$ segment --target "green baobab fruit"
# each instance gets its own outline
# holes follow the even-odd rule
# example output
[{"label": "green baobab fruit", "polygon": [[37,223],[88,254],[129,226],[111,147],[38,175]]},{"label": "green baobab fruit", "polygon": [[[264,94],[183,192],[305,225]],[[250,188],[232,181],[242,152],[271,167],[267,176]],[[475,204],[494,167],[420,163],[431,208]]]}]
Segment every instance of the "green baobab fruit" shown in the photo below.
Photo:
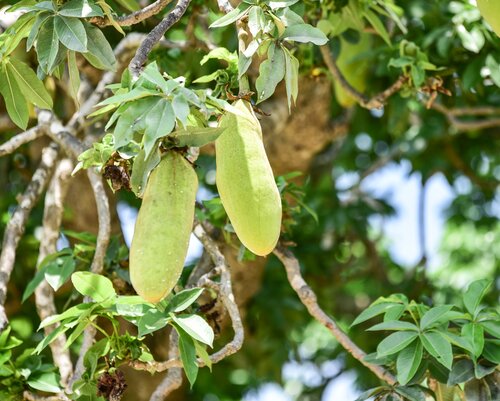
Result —
[{"label": "green baobab fruit", "polygon": [[158,302],[172,291],[180,276],[183,268],[193,224],[195,200],[198,184],[196,173],[188,161],[177,152],[171,151],[166,154],[151,174],[146,186],[141,207],[136,221],[134,234],[130,250],[130,276],[133,287],[141,297],[150,302]]},{"label": "green baobab fruit", "polygon": [[[364,59],[359,59],[360,54],[370,50],[372,42],[370,34],[362,33],[357,43],[351,43],[341,38],[340,40],[341,44],[339,56],[336,61],[339,70],[350,85],[359,92],[363,93],[366,89],[367,85],[366,79],[370,64],[368,60]],[[338,102],[343,108],[351,107],[357,102],[351,95],[350,96],[336,79],[334,82],[335,95]]]},{"label": "green baobab fruit", "polygon": [[260,124],[253,111],[252,107],[247,101],[239,100],[232,104],[241,114],[226,113],[220,120],[220,124],[225,130],[216,141],[216,184],[224,207],[239,239],[250,251],[257,255],[264,256],[270,253],[275,247],[280,235],[282,213],[280,193],[275,182],[273,173],[266,154],[262,139],[262,133]]},{"label": "green baobab fruit", "polygon": [[477,5],[483,17],[493,29],[496,34],[500,37],[500,0],[477,0]]}]

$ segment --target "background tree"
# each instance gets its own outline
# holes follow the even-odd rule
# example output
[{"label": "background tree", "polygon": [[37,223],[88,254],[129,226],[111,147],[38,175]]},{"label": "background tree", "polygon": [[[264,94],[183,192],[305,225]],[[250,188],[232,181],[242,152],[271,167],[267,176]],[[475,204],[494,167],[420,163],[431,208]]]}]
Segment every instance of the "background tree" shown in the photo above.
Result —
[{"label": "background tree", "polygon": [[[359,388],[368,391],[359,398],[423,400],[499,399],[500,327],[497,292],[491,282],[498,276],[498,224],[500,40],[471,1],[305,0],[231,2],[104,0],[38,1],[2,1],[11,6],[1,14],[0,57],[1,128],[2,244],[0,262],[0,388],[1,399],[54,400],[185,399],[240,400],[245,393],[268,381],[282,382],[282,366],[291,360],[316,372],[329,361],[338,361],[339,373],[355,369]],[[165,151],[180,150],[194,165],[206,200],[197,204],[193,232],[203,245],[203,253],[193,265],[186,266],[174,293],[155,305],[135,296],[128,275],[128,250],[121,235],[116,203],[138,207],[150,174]],[[265,146],[282,197],[283,215],[281,241],[268,259],[254,256],[240,244],[216,195],[213,141],[221,134],[217,120],[238,111],[230,105],[237,99],[252,100],[262,128]],[[364,180],[390,163],[408,163],[421,180],[419,232],[421,259],[412,269],[399,265],[370,221],[395,213],[390,199],[380,199],[364,189]],[[424,222],[427,181],[441,173],[456,191],[449,207],[439,269],[429,270]],[[318,400],[332,376],[326,371],[311,383],[284,383],[296,399]],[[338,183],[348,175],[356,178],[347,189]]]}]

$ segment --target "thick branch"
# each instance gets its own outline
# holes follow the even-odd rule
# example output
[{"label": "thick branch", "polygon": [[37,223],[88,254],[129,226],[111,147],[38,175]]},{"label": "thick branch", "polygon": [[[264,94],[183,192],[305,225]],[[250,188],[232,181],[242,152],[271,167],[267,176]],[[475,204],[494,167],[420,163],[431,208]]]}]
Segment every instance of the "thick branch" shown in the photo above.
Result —
[{"label": "thick branch", "polygon": [[300,300],[307,309],[310,315],[329,330],[341,345],[356,359],[375,374],[380,379],[391,385],[395,384],[397,380],[392,374],[380,366],[369,363],[365,361],[366,353],[358,347],[338,325],[335,320],[327,315],[321,308],[318,303],[316,295],[306,282],[302,276],[299,263],[291,251],[280,245],[274,250],[274,254],[278,257],[285,267],[290,284],[297,294]]},{"label": "thick branch", "polygon": [[367,109],[379,109],[383,107],[387,100],[389,98],[401,89],[408,79],[406,76],[400,76],[390,87],[369,99],[364,95],[359,92],[349,84],[338,67],[330,48],[326,45],[320,47],[321,54],[328,69],[332,75],[349,95],[354,98],[359,105]]},{"label": "thick branch", "polygon": [[[172,0],[158,0],[153,3],[147,6],[140,10],[134,12],[128,15],[118,17],[114,20],[121,26],[129,26],[137,24],[161,12]],[[110,20],[106,17],[97,17],[90,20],[90,22],[95,24],[100,27],[112,25]]]},{"label": "thick branch", "polygon": [[41,125],[38,125],[34,127],[11,138],[0,146],[0,157],[15,152],[19,147],[36,139],[44,135],[45,133],[45,127]]},{"label": "thick branch", "polygon": [[[59,162],[45,197],[45,202],[43,222],[43,228],[38,259],[38,266],[49,255],[57,251],[56,246],[60,233],[60,229],[64,208],[64,202],[69,184],[73,167],[72,162],[68,159],[64,159]],[[73,371],[73,366],[70,357],[69,350],[65,349],[66,339],[65,334],[60,334],[50,345],[54,362],[60,371],[62,384],[66,385]],[[40,321],[57,313],[54,301],[54,291],[45,279],[36,289],[35,294],[36,305]],[[46,337],[59,326],[59,325],[49,326],[44,329]]]},{"label": "thick branch", "polygon": [[0,332],[4,329],[7,323],[7,319],[4,308],[7,292],[7,285],[12,271],[14,267],[17,247],[22,236],[30,213],[46,187],[54,170],[58,154],[58,148],[55,144],[51,144],[42,151],[42,156],[40,164],[33,176],[23,195],[20,197],[18,205],[7,225],[4,235],[0,257]]},{"label": "thick branch", "polygon": [[129,69],[133,77],[138,77],[147,58],[153,47],[160,41],[163,36],[184,14],[191,0],[179,0],[177,4],[171,12],[149,33],[144,41],[143,41],[129,65]]}]

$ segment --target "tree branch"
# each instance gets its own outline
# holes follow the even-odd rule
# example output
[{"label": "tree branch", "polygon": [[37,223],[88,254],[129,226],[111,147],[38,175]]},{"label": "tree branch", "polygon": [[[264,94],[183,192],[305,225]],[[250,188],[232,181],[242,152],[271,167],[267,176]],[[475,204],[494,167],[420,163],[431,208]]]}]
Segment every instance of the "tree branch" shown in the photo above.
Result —
[{"label": "tree branch", "polygon": [[391,385],[395,384],[397,380],[392,374],[380,366],[369,363],[365,361],[366,353],[358,347],[338,325],[335,320],[327,315],[320,307],[315,293],[305,281],[301,274],[299,262],[290,250],[278,244],[273,253],[278,257],[285,267],[289,283],[295,291],[303,305],[306,307],[310,315],[329,330],[341,345],[356,359],[376,375],[380,379]]},{"label": "tree branch", "polygon": [[58,155],[59,150],[55,144],[51,144],[42,151],[42,156],[40,164],[34,174],[23,195],[20,196],[18,205],[7,225],[4,235],[0,257],[0,332],[6,327],[8,321],[4,308],[7,292],[7,285],[14,266],[17,246],[24,232],[27,221],[31,211],[41,196],[53,173]]},{"label": "tree branch", "polygon": [[[64,200],[66,196],[71,176],[73,165],[69,159],[64,159],[59,162],[46,194],[43,221],[43,228],[37,265],[39,266],[45,257],[56,252],[56,246],[60,233],[60,229],[64,208]],[[55,365],[59,368],[62,384],[66,385],[73,372],[73,366],[70,357],[69,349],[65,351],[66,337],[64,333],[55,338],[55,339],[50,345]],[[54,292],[48,282],[43,280],[35,291],[35,298],[38,314],[41,320],[53,315],[58,314],[54,302]],[[44,331],[47,336],[60,325],[59,324],[51,326],[45,327]]]},{"label": "tree branch", "polygon": [[[118,17],[114,20],[121,26],[129,26],[137,24],[161,12],[172,0],[158,0],[153,3],[147,6],[140,10],[134,12],[128,15]],[[90,20],[90,22],[95,24],[100,27],[104,27],[112,25],[110,20],[106,17],[95,17]]]},{"label": "tree branch", "polygon": [[133,77],[137,78],[138,77],[147,58],[152,49],[161,39],[168,29],[170,29],[184,14],[191,0],[179,0],[177,4],[171,12],[148,34],[140,46],[128,67]]},{"label": "tree branch", "polygon": [[0,157],[14,152],[20,147],[25,144],[30,142],[44,135],[47,128],[41,125],[38,125],[24,132],[18,134],[8,140],[1,145],[0,146]]},{"label": "tree branch", "polygon": [[368,109],[379,109],[383,107],[387,100],[389,98],[401,89],[408,80],[408,78],[404,76],[400,76],[392,85],[383,91],[369,99],[364,95],[359,92],[349,84],[341,72],[337,65],[334,57],[328,45],[322,45],[320,49],[323,59],[328,69],[332,75],[349,95],[354,98],[361,107]]},{"label": "tree branch", "polygon": [[451,126],[455,128],[457,132],[464,132],[487,129],[489,128],[500,127],[500,117],[495,118],[471,121],[464,121],[457,118],[459,116],[499,115],[500,113],[500,109],[490,107],[468,108],[449,109],[440,103],[433,103],[431,108],[443,114],[444,114]]}]

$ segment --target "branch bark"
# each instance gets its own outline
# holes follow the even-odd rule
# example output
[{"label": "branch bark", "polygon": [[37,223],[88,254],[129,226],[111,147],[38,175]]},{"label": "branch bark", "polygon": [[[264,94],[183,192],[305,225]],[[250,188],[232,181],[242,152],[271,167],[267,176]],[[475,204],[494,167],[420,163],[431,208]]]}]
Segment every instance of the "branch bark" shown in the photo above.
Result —
[{"label": "branch bark", "polygon": [[[134,12],[128,15],[122,16],[115,19],[116,23],[117,23],[121,26],[129,26],[137,24],[161,12],[172,0],[158,0],[153,3],[147,6],[140,10]],[[90,22],[95,24],[100,27],[104,27],[112,25],[110,21],[107,17],[96,17],[90,20]]]},{"label": "branch bark", "polygon": [[4,235],[0,257],[0,332],[6,327],[8,321],[5,312],[4,306],[7,294],[7,285],[14,266],[16,255],[16,250],[20,240],[24,232],[27,221],[31,211],[41,196],[47,185],[54,171],[59,150],[55,144],[51,144],[42,151],[42,156],[40,164],[33,176],[24,193],[19,199],[18,205],[7,225]]},{"label": "branch bark", "polygon": [[41,125],[38,125],[24,132],[18,134],[11,138],[7,141],[0,145],[0,157],[10,154],[16,151],[20,147],[25,144],[30,142],[44,135],[47,128]]},{"label": "branch bark", "polygon": [[[38,260],[38,267],[45,258],[45,257],[56,252],[56,246],[60,233],[60,229],[64,208],[64,202],[69,184],[73,167],[72,162],[68,159],[64,159],[59,162],[45,197],[45,202],[43,222],[43,229]],[[73,372],[73,366],[70,357],[69,350],[65,350],[66,338],[65,334],[60,334],[50,345],[54,362],[60,371],[62,385],[66,385]],[[53,315],[58,314],[54,302],[54,291],[44,279],[35,291],[35,298],[38,314],[41,320]],[[59,326],[55,325],[44,328],[46,337]]]},{"label": "branch bark", "polygon": [[147,35],[134,56],[129,65],[129,69],[133,77],[137,78],[138,77],[147,58],[153,47],[160,41],[163,36],[184,14],[191,0],[179,0],[177,4],[171,12]]},{"label": "branch bark", "polygon": [[439,103],[433,103],[431,108],[443,114],[444,114],[451,126],[455,128],[457,132],[462,132],[477,131],[491,128],[500,127],[500,117],[488,119],[464,121],[456,117],[461,116],[469,116],[492,115],[500,115],[500,110],[497,108],[488,107],[470,108],[464,108],[450,109]]},{"label": "branch bark", "polygon": [[380,379],[391,385],[396,384],[397,380],[391,373],[387,371],[381,366],[370,363],[365,360],[366,353],[358,347],[338,325],[336,321],[325,313],[319,305],[316,295],[309,285],[305,281],[300,270],[300,266],[298,261],[290,250],[280,245],[278,245],[274,251],[275,254],[285,267],[289,283],[297,294],[301,302],[307,309],[310,315],[329,330],[346,351],[376,375]]}]

